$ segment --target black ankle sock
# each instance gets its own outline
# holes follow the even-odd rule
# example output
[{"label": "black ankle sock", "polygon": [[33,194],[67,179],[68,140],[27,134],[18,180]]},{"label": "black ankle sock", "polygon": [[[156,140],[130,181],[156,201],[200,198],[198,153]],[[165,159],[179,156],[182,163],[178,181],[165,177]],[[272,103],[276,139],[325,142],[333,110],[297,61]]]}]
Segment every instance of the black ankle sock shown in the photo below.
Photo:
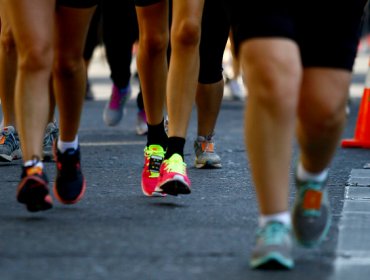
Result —
[{"label": "black ankle sock", "polygon": [[164,150],[166,150],[168,145],[168,137],[165,131],[164,126],[164,118],[159,124],[153,125],[148,124],[147,144],[147,148],[150,145],[155,144],[160,145],[162,146]]},{"label": "black ankle sock", "polygon": [[169,137],[168,140],[168,148],[166,152],[165,159],[166,159],[170,158],[173,154],[177,153],[178,154],[184,159],[184,153],[185,139],[181,137]]}]

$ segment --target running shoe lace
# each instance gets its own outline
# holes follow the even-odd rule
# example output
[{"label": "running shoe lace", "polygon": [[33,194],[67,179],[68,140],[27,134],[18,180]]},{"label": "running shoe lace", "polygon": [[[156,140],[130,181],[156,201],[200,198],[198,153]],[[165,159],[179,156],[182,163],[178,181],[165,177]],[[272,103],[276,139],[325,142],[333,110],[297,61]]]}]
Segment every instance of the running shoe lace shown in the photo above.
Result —
[{"label": "running shoe lace", "polygon": [[4,144],[6,140],[7,136],[11,133],[7,130],[5,129],[1,129],[3,130],[0,130],[0,144]]},{"label": "running shoe lace", "polygon": [[201,143],[202,147],[202,150],[205,152],[209,153],[213,153],[214,151],[214,143],[210,140],[212,139],[207,139]]},{"label": "running shoe lace", "polygon": [[176,154],[175,154],[169,159],[164,161],[166,162],[165,169],[168,172],[174,172],[182,174],[186,174],[186,165],[183,161],[180,155]]},{"label": "running shoe lace", "polygon": [[284,225],[278,222],[272,222],[261,230],[259,233],[259,236],[264,239],[264,244],[269,245],[280,244],[283,240],[285,235],[288,230]]},{"label": "running shoe lace", "polygon": [[0,144],[2,145],[6,144],[12,146],[10,147],[15,148],[16,144],[16,140],[14,135],[12,135],[12,133],[9,129],[5,128],[4,127],[1,131],[0,129]]}]

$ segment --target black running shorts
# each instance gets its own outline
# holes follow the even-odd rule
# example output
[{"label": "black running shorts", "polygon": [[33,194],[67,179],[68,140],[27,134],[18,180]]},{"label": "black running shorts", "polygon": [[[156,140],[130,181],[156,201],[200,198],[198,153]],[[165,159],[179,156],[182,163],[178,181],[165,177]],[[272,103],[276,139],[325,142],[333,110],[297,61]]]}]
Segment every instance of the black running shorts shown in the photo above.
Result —
[{"label": "black running shorts", "polygon": [[312,0],[303,2],[295,0],[268,0],[262,1],[234,0],[233,17],[236,21],[237,30],[236,37],[238,42],[258,37],[283,37],[291,39],[297,42],[301,52],[302,62],[305,67],[321,67],[340,68],[350,70],[352,69],[357,50],[358,41],[360,34],[361,21],[364,13],[364,8],[367,0]]},{"label": "black running shorts", "polygon": [[[161,0],[134,0],[136,6],[143,7],[147,6],[161,2]],[[121,0],[116,0],[119,1],[123,1]]]},{"label": "black running shorts", "polygon": [[203,84],[210,84],[221,81],[223,77],[222,73],[223,69],[222,64],[225,47],[228,39],[230,28],[230,20],[228,11],[229,7],[227,3],[228,0],[205,0],[205,2],[202,19],[202,29],[200,45],[200,64],[199,77],[198,81]]},{"label": "black running shorts", "polygon": [[[98,4],[98,2],[101,0],[57,0],[57,3],[58,5],[72,8],[89,8],[93,7]],[[122,0],[116,0],[119,1],[124,1]]]}]

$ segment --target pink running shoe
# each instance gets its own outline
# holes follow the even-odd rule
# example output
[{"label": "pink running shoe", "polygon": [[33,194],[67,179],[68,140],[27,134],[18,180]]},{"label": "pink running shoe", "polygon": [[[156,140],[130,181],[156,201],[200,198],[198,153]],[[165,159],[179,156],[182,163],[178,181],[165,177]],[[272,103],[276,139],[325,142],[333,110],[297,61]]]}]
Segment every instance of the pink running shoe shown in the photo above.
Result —
[{"label": "pink running shoe", "polygon": [[141,181],[141,185],[143,193],[147,196],[163,196],[163,194],[158,194],[155,192],[155,188],[158,182],[160,169],[163,160],[165,155],[164,149],[159,145],[150,145],[149,147],[145,147],[144,152],[144,165],[142,173]]},{"label": "pink running shoe", "polygon": [[186,167],[186,163],[184,163],[183,159],[180,155],[175,153],[168,159],[163,161],[160,171],[160,176],[156,187],[155,192],[167,194],[176,196],[179,194],[190,194],[191,192],[190,187],[191,183],[187,175]]},{"label": "pink running shoe", "polygon": [[106,125],[110,126],[114,126],[118,124],[121,120],[124,113],[124,107],[127,102],[129,99],[131,94],[131,90],[130,85],[126,88],[120,90],[117,86],[113,85],[110,99],[107,103],[104,109],[103,114],[103,119]]}]

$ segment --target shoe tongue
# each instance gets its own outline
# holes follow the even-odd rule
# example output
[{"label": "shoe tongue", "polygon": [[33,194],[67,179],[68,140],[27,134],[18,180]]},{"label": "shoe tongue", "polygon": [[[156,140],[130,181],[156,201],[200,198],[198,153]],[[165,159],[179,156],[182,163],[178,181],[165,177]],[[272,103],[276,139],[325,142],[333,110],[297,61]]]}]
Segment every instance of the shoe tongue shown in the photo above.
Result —
[{"label": "shoe tongue", "polygon": [[180,162],[182,162],[182,157],[178,154],[176,153],[174,154],[170,157],[171,161]]},{"label": "shoe tongue", "polygon": [[152,151],[161,151],[164,149],[159,145],[151,145],[149,146]]}]

